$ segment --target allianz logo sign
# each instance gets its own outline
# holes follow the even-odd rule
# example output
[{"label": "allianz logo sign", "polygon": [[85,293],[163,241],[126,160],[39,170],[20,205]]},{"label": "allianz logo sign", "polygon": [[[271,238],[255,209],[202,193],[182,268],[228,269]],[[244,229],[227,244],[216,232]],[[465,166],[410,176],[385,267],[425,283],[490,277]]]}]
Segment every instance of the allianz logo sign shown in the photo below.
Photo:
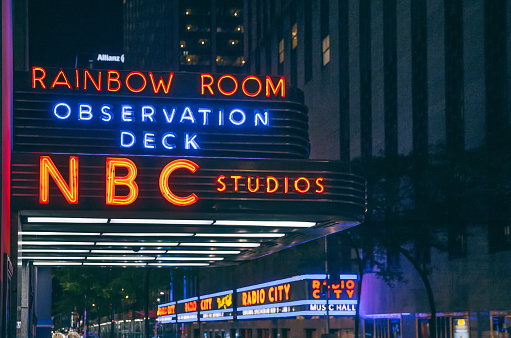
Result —
[{"label": "allianz logo sign", "polygon": [[119,62],[124,63],[125,58],[123,53],[121,56],[116,55],[102,54],[98,54],[97,59],[96,61],[111,62]]},{"label": "allianz logo sign", "polygon": [[[356,311],[356,304],[329,304],[329,311]],[[310,311],[326,311],[326,304],[310,304]]]}]

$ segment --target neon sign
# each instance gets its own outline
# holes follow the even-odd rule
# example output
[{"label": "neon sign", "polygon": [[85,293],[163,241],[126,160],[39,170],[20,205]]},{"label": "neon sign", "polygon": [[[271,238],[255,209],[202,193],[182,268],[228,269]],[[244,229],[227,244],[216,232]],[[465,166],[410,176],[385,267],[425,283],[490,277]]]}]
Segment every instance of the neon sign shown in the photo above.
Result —
[{"label": "neon sign", "polygon": [[217,191],[222,192],[238,192],[240,191],[253,193],[260,192],[272,193],[279,192],[286,194],[290,192],[290,188],[299,193],[303,193],[314,192],[321,195],[325,189],[323,182],[324,178],[320,177],[313,179],[302,177],[291,178],[288,176],[281,178],[277,178],[273,176],[255,176],[229,175],[231,176],[221,175],[216,178],[217,185]]},{"label": "neon sign", "polygon": [[[125,75],[115,70],[97,70],[95,79],[90,70],[84,69],[65,70],[61,68],[54,77],[48,78],[46,69],[42,67],[32,67],[31,82],[33,89],[54,89],[81,90],[86,91],[93,88],[98,92],[105,90],[109,92],[116,92],[124,87],[132,93],[138,93],[151,91],[155,94],[159,94],[161,89],[164,94],[169,94],[173,82],[174,72],[169,72],[167,77],[161,76],[157,81],[153,72],[133,71]],[[238,93],[248,97],[258,96],[263,90],[263,83],[259,78],[253,75],[246,76],[241,82],[233,75],[227,74],[220,76],[215,82],[215,78],[212,74],[202,73],[200,77],[200,94],[207,96],[219,95],[228,96]],[[277,81],[266,75],[264,81],[265,97],[285,97],[285,77],[280,77]],[[100,53],[103,62],[104,57]],[[87,87],[89,83],[93,86]]]},{"label": "neon sign", "polygon": [[291,285],[288,283],[276,286],[272,286],[266,289],[264,288],[243,292],[242,293],[242,306],[256,305],[260,305],[268,303],[287,301],[290,299],[290,293]]}]

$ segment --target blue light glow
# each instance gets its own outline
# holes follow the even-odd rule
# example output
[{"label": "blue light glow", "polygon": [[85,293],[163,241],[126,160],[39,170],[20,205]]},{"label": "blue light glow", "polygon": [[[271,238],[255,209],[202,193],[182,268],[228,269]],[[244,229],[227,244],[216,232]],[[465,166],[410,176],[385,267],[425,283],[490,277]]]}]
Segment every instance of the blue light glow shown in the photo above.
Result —
[{"label": "blue light glow", "polygon": [[203,125],[208,125],[209,123],[208,117],[212,110],[208,108],[200,108],[199,107],[198,112],[203,114]]},{"label": "blue light glow", "polygon": [[93,116],[92,111],[92,106],[88,104],[79,104],[79,120],[91,120]]},{"label": "blue light glow", "polygon": [[255,115],[254,116],[254,122],[255,126],[258,126],[260,121],[262,125],[269,126],[269,123],[268,110],[264,110],[264,119],[263,121],[263,116],[260,111],[256,110],[254,110]]},{"label": "blue light glow", "polygon": [[323,315],[327,312],[325,311],[296,311],[296,312],[274,313],[265,314],[249,315],[238,315],[237,318],[240,319],[247,319],[268,318],[279,318],[284,317],[305,316],[316,316]]},{"label": "blue light glow", "polygon": [[164,107],[162,108],[165,118],[165,119],[167,123],[171,123],[172,122],[175,115],[175,113],[177,109],[176,107],[172,107],[172,112],[171,110],[170,116],[166,107]]},{"label": "blue light glow", "polygon": [[212,321],[229,320],[233,320],[233,316],[225,316],[221,317],[217,317],[203,318],[200,319],[201,323],[203,321]]},{"label": "blue light glow", "polygon": [[219,109],[219,126],[223,126],[224,124],[224,111],[223,109]]},{"label": "blue light glow", "polygon": [[189,133],[185,133],[185,149],[192,149],[189,147],[191,147],[196,150],[196,149],[200,149],[200,146],[196,143],[195,138],[198,136],[195,133],[190,137]]},{"label": "blue light glow", "polygon": [[[67,119],[70,115],[71,113],[71,109],[69,105],[65,103],[61,102],[62,103],[58,103],[54,106],[53,111],[54,115],[59,119]],[[65,107],[66,109],[66,114],[64,115],[59,115],[58,110],[59,107]]]},{"label": "blue light glow", "polygon": [[[135,134],[129,131],[121,131],[121,136],[120,141],[121,147],[128,148],[132,147],[135,143],[136,139]],[[126,138],[131,138],[131,141],[127,141]]]},{"label": "blue light glow", "polygon": [[340,277],[341,280],[351,279],[356,280],[358,279],[358,276],[353,274],[341,274]]},{"label": "blue light glow", "polygon": [[188,120],[193,124],[197,123],[196,122],[192,112],[191,113],[190,107],[185,107],[182,115],[180,121],[180,123],[183,123],[184,120]]},{"label": "blue light glow", "polygon": [[171,150],[176,148],[176,145],[172,143],[170,143],[166,140],[170,137],[175,138],[178,136],[175,133],[169,132],[165,134],[164,134],[162,138],[162,144],[166,149]]},{"label": "blue light glow", "polygon": [[232,312],[234,310],[231,308],[226,308],[228,309],[211,310],[204,311],[200,311],[201,315],[205,314],[218,313]]},{"label": "blue light glow", "polygon": [[151,132],[144,132],[144,148],[147,148],[152,149],[156,148],[155,141],[155,134]]},{"label": "blue light glow", "polygon": [[201,299],[205,299],[210,298],[222,296],[230,294],[234,293],[233,292],[233,290],[227,290],[229,291],[224,291],[211,294],[205,295],[200,296]]},{"label": "blue light glow", "polygon": [[[246,118],[245,112],[240,109],[234,109],[230,112],[229,117],[229,119],[232,124],[237,125],[241,125],[245,122]],[[235,113],[237,113],[241,115],[241,119],[237,120],[233,117],[235,117]]]},{"label": "blue light glow", "polygon": [[113,119],[113,115],[111,111],[112,108],[114,108],[110,105],[106,104],[101,107],[102,116],[100,118],[102,121],[107,122],[111,121]]},{"label": "blue light glow", "polygon": [[198,297],[193,297],[186,299],[182,300],[178,300],[177,303],[179,304],[193,301],[198,300]]},{"label": "blue light glow", "polygon": [[134,108],[130,105],[122,105],[122,109],[121,118],[123,122],[134,122],[134,112],[132,109]]},{"label": "blue light glow", "polygon": [[155,109],[153,106],[149,105],[144,105],[146,106],[142,106],[141,111],[142,109],[142,122],[146,122],[146,118],[147,118],[152,122],[156,122],[154,118],[155,110]]}]

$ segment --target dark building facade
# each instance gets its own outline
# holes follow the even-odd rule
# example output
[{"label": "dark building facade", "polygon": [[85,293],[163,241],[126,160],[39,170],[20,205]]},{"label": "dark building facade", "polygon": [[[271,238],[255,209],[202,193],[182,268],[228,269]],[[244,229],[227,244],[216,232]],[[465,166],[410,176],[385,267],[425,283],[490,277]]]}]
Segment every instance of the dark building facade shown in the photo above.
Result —
[{"label": "dark building facade", "polygon": [[123,8],[124,16],[124,50],[126,54],[126,67],[156,70],[163,69],[195,72],[200,71],[207,71],[217,73],[242,73],[244,69],[246,54],[245,43],[245,21],[246,17],[243,0],[216,1],[210,0],[183,0],[168,2],[149,3],[142,0],[129,0],[124,2]]}]

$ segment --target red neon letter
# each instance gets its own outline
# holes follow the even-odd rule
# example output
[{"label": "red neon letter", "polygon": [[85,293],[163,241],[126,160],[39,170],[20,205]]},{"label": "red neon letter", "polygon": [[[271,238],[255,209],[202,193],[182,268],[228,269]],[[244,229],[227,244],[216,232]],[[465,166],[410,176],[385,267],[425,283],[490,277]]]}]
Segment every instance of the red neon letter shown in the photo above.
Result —
[{"label": "red neon letter", "polygon": [[[57,85],[65,85],[70,89],[72,90],[72,87],[63,70],[64,69],[60,69],[59,73],[56,76],[50,88],[51,89],[52,89]],[[63,80],[61,81],[59,81],[59,79],[62,74]]]},{"label": "red neon letter", "polygon": [[53,162],[52,161],[49,156],[40,156],[40,185],[39,189],[40,201],[41,204],[49,204],[49,175],[51,175],[60,190],[63,194],[69,204],[78,204],[78,157],[71,156],[69,162],[69,186],[65,181]]},{"label": "red neon letter", "polygon": [[[278,185],[278,181],[275,177],[271,176],[268,176],[267,179],[267,193],[271,193],[275,192],[278,188],[279,184]],[[270,182],[273,181],[275,185],[274,188],[269,187],[271,186]]]},{"label": "red neon letter", "polygon": [[160,78],[157,85],[156,85],[154,80],[153,73],[151,72],[149,72],[149,76],[151,81],[154,93],[158,93],[160,89],[160,85],[162,87],[165,94],[168,94],[170,89],[174,73],[170,73],[168,82],[166,86],[165,85],[165,84],[162,77],[160,77]]},{"label": "red neon letter", "polygon": [[317,193],[323,193],[324,191],[324,186],[320,183],[323,181],[323,177],[322,179],[321,177],[316,179],[316,186],[317,184],[319,188],[314,191]]},{"label": "red neon letter", "polygon": [[[307,178],[303,177],[300,177],[296,179],[294,183],[295,190],[301,193],[305,193],[309,191],[310,187],[310,182]],[[306,188],[302,190],[299,188],[298,183],[302,180],[306,182]]]},{"label": "red neon letter", "polygon": [[[128,205],[134,202],[138,196],[138,186],[135,180],[137,173],[137,168],[133,161],[125,158],[107,158],[107,164],[106,173],[107,177],[106,184],[106,205]],[[125,196],[116,196],[115,191],[115,185],[123,185],[129,187],[129,193]],[[123,177],[116,177],[115,174],[116,167],[125,167],[128,171],[127,175]]]},{"label": "red neon letter", "polygon": [[[147,81],[143,73],[142,73],[138,71],[131,71],[127,76],[125,80],[126,85],[129,90],[133,92],[140,92],[144,90],[147,84]],[[137,75],[141,77],[143,79],[143,83],[142,86],[136,89],[132,88],[129,84],[129,80],[131,76],[136,75]]]},{"label": "red neon letter", "polygon": [[251,187],[251,176],[248,176],[248,180],[247,185],[249,191],[252,192],[257,192],[259,189],[259,176],[256,177],[256,186],[253,190]]},{"label": "red neon letter", "polygon": [[[35,89],[36,87],[36,81],[38,81],[43,89],[46,89],[46,87],[43,81],[46,76],[46,72],[44,68],[42,67],[33,67],[32,70],[32,88]],[[36,71],[41,71],[42,73],[43,74],[39,77],[36,76]]]},{"label": "red neon letter", "polygon": [[232,179],[234,179],[234,191],[237,192],[238,192],[238,180],[242,178],[242,176],[231,176]]},{"label": "red neon letter", "polygon": [[222,181],[226,178],[224,177],[226,176],[222,175],[217,178],[217,183],[221,184],[222,186],[217,188],[217,191],[222,192],[226,190],[226,184]]},{"label": "red neon letter", "polygon": [[[214,81],[214,79],[212,75],[206,73],[202,73],[204,74],[201,74],[201,94],[204,95],[205,93],[205,89],[203,88],[207,88],[212,96],[214,93],[211,87],[213,85]],[[208,78],[212,81],[208,84],[207,85],[204,81],[205,78]]]},{"label": "red neon letter", "polygon": [[271,87],[271,91],[276,97],[280,87],[281,95],[281,97],[285,98],[285,78],[283,77],[282,76],[278,82],[276,87],[274,87],[273,83],[270,77],[268,75],[266,78],[266,96],[270,98],[270,89]]},{"label": "red neon letter", "polygon": [[[242,85],[242,89],[245,95],[252,97],[254,97],[260,94],[262,90],[262,83],[258,77],[254,76],[248,76],[243,80]],[[259,88],[256,92],[252,93],[250,93],[246,90],[245,85],[248,80],[254,80],[258,83],[259,87]]]},{"label": "red neon letter", "polygon": [[88,70],[84,70],[84,80],[83,78],[84,84],[84,90],[87,90],[87,78],[89,78],[96,89],[97,91],[101,91],[101,71],[98,72],[98,78],[97,82],[95,81],[94,80],[92,76]]},{"label": "red neon letter", "polygon": [[[220,77],[217,84],[219,90],[223,95],[228,96],[232,95],[237,91],[238,87],[238,83],[236,79],[231,75],[227,74]],[[231,92],[227,92],[222,89],[221,86],[221,82],[226,78],[227,78],[231,79],[234,83],[234,88]]]},{"label": "red neon letter", "polygon": [[171,162],[166,165],[162,171],[160,177],[159,182],[160,190],[164,198],[171,203],[175,205],[182,206],[187,206],[195,203],[199,198],[193,193],[186,197],[180,197],[174,194],[170,189],[168,183],[169,178],[173,171],[180,169],[186,169],[193,173],[200,167],[192,161],[184,159],[179,159]]},{"label": "red neon letter", "polygon": [[[120,74],[118,71],[114,70],[108,70],[107,75],[107,90],[111,92],[115,92],[120,90],[121,88]],[[116,82],[117,84],[117,88],[112,88],[111,86],[111,82]],[[111,75],[115,74],[116,76],[114,77]]]}]

